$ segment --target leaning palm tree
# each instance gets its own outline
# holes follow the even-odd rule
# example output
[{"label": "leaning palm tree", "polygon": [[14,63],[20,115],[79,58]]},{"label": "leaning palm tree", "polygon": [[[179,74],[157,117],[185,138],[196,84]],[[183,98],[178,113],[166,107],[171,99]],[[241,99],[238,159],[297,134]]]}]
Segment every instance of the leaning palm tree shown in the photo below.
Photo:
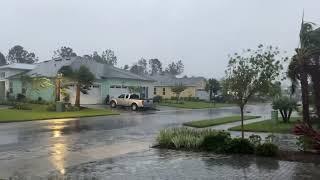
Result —
[{"label": "leaning palm tree", "polygon": [[300,81],[302,96],[303,114],[303,118],[304,122],[310,125],[310,121],[309,102],[308,76],[312,73],[312,58],[319,54],[320,50],[320,41],[318,41],[318,37],[316,36],[318,33],[318,29],[314,30],[313,28],[314,24],[312,23],[306,23],[302,21],[300,32],[300,39],[299,48],[295,49],[296,54],[293,56],[288,68],[288,76],[292,82],[292,90],[294,90],[299,80]]},{"label": "leaning palm tree", "polygon": [[93,73],[85,66],[81,65],[79,69],[73,69],[69,66],[63,66],[59,71],[59,73],[62,73],[64,78],[66,78],[72,83],[67,84],[66,87],[71,85],[75,85],[76,89],[76,95],[75,102],[75,106],[80,107],[80,93],[87,94],[93,84],[95,77]]}]

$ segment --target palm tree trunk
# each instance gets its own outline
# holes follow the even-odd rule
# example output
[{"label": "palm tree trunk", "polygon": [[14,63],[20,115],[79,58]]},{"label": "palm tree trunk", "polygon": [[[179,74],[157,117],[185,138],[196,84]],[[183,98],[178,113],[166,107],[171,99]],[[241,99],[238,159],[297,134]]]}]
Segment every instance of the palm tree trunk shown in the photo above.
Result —
[{"label": "palm tree trunk", "polygon": [[75,106],[80,107],[80,84],[77,83],[76,86],[76,93]]},{"label": "palm tree trunk", "polygon": [[310,125],[310,121],[309,104],[309,99],[308,82],[308,77],[306,72],[305,71],[301,71],[300,81],[301,83],[302,98],[303,112],[303,121],[309,125]]}]

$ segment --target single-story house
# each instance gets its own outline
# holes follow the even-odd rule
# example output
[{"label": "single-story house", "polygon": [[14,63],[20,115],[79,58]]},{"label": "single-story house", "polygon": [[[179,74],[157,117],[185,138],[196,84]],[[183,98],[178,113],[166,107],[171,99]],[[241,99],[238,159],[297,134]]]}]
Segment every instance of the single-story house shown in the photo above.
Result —
[{"label": "single-story house", "polygon": [[205,90],[206,83],[206,79],[203,77],[186,77],[178,78],[174,76],[167,74],[157,74],[150,77],[152,78],[156,81],[154,84],[153,95],[156,96],[161,96],[166,99],[169,99],[176,96],[176,94],[172,92],[172,87],[181,84],[187,88],[180,94],[180,97],[191,97],[198,98],[204,100],[209,100],[209,96],[207,92]]},{"label": "single-story house", "polygon": [[7,96],[7,94],[12,93],[13,93],[13,89],[14,87],[13,83],[9,81],[9,78],[18,74],[20,74],[31,70],[35,68],[35,65],[31,64],[15,63],[13,64],[12,64],[0,66],[0,100],[5,100]]},{"label": "single-story house", "polygon": [[[34,68],[7,78],[12,86],[9,95],[16,96],[21,93],[25,95],[28,99],[35,100],[40,98],[46,101],[55,101],[55,86],[49,87],[36,91],[32,89],[30,84],[26,83],[21,79],[21,75],[25,75],[33,78],[38,77],[45,77],[51,80],[52,84],[55,84],[58,73],[62,66],[69,66],[73,69],[77,69],[81,66],[85,66],[94,74],[96,79],[88,94],[81,94],[81,104],[100,104],[104,103],[107,96],[111,97],[116,97],[123,93],[129,93],[133,89],[138,89],[142,98],[152,98],[153,96],[152,90],[154,80],[150,79],[150,78],[137,75],[130,72],[110,65],[98,63],[98,62],[80,57],[73,57],[69,58],[58,58],[38,63],[34,65]],[[67,90],[70,96],[70,102],[74,104],[75,96],[75,87],[71,85],[68,90]]]}]

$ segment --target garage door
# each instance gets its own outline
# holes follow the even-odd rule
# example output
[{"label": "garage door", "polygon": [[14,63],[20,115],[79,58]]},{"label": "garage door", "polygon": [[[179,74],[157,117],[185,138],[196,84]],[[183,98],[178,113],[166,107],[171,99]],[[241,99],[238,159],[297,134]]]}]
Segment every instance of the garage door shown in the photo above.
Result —
[{"label": "garage door", "polygon": [[[88,92],[88,94],[85,94],[81,93],[80,102],[82,104],[101,104],[103,100],[103,98],[101,96],[101,86],[98,84],[94,84],[96,85],[91,86],[91,88]],[[70,91],[71,98],[70,96],[71,103],[74,103],[75,101],[76,94],[75,87],[71,87],[70,90],[71,92]]]},{"label": "garage door", "polygon": [[109,94],[111,98],[117,97],[122,94],[127,93],[129,93],[128,87],[124,86],[116,85],[112,85],[111,87],[110,85]]}]

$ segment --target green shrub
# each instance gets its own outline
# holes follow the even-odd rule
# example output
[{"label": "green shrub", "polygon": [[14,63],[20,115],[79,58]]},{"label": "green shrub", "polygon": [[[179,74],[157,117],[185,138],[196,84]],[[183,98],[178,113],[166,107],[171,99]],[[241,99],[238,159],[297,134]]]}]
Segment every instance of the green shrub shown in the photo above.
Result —
[{"label": "green shrub", "polygon": [[309,149],[312,149],[312,140],[311,138],[307,136],[302,135],[298,137],[297,136],[297,141],[296,143],[300,151],[305,151]]},{"label": "green shrub", "polygon": [[71,112],[76,111],[80,111],[80,108],[76,106],[68,105],[70,106],[67,106],[65,107],[65,111]]},{"label": "green shrub", "polygon": [[276,145],[272,143],[264,143],[262,144],[257,146],[256,149],[256,154],[260,156],[266,156],[270,157],[275,156],[277,155],[279,150],[277,145]]},{"label": "green shrub", "polygon": [[63,102],[68,103],[70,102],[70,96],[71,95],[67,94],[63,97]]},{"label": "green shrub", "polygon": [[30,104],[22,103],[16,103],[13,107],[13,109],[22,110],[32,110],[32,108]]},{"label": "green shrub", "polygon": [[249,140],[255,147],[261,144],[261,137],[258,135],[253,134],[249,136]]},{"label": "green shrub", "polygon": [[161,96],[157,95],[159,96],[154,96],[153,98],[153,102],[160,103],[162,100],[162,96]]},{"label": "green shrub", "polygon": [[226,152],[230,153],[243,154],[253,154],[255,149],[254,145],[247,139],[237,138],[235,138],[231,140],[226,151]]},{"label": "green shrub", "polygon": [[212,135],[205,136],[202,144],[202,148],[206,150],[211,151],[218,153],[225,153],[228,147],[228,145],[231,140],[231,138],[230,133],[224,131],[220,131],[215,134],[210,134]]},{"label": "green shrub", "polygon": [[19,93],[18,95],[17,93],[17,99],[15,99],[19,102],[22,102],[26,100],[26,98],[24,94]]},{"label": "green shrub", "polygon": [[56,111],[56,104],[54,103],[50,104],[49,104],[46,109],[48,111]]}]

